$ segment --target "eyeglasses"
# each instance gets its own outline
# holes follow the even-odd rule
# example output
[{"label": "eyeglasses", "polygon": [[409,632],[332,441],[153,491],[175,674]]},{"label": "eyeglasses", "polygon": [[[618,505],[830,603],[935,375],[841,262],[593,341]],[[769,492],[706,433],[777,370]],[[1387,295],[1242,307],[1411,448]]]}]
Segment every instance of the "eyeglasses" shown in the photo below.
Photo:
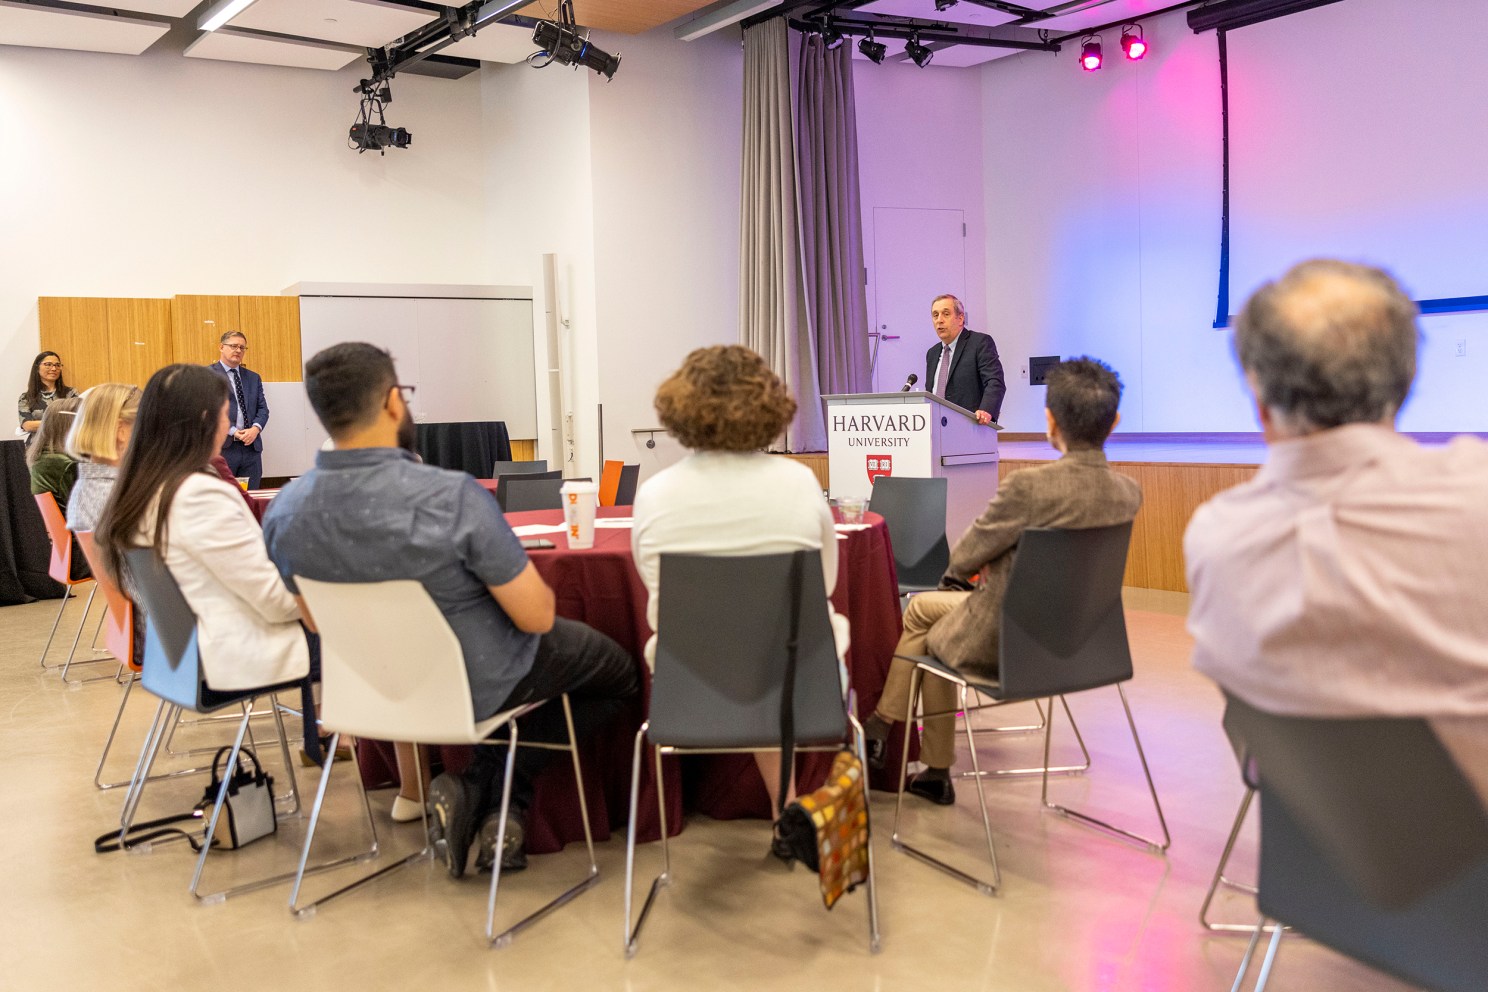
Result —
[{"label": "eyeglasses", "polygon": [[42,362],[39,367],[41,368],[61,370],[64,368],[63,364],[59,362]]},{"label": "eyeglasses", "polygon": [[246,352],[247,348],[246,344],[226,344],[222,346],[230,351],[239,351]]},{"label": "eyeglasses", "polygon": [[411,400],[416,391],[416,386],[412,385],[403,385],[399,384],[394,387],[399,390],[401,397],[406,404]]}]

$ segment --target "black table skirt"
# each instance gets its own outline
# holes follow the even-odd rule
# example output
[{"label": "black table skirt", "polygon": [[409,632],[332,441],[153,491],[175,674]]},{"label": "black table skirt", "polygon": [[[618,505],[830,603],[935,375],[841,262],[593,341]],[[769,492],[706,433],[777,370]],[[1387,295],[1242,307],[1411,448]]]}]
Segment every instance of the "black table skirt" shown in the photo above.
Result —
[{"label": "black table skirt", "polygon": [[421,423],[416,425],[416,448],[424,463],[440,467],[464,471],[477,478],[491,478],[494,462],[511,460],[511,450],[508,432],[504,422],[467,422],[463,423]]},{"label": "black table skirt", "polygon": [[40,599],[61,598],[65,588],[47,575],[51,549],[43,520],[31,494],[29,470],[25,462],[24,442],[18,440],[0,440],[0,605],[14,605]]}]

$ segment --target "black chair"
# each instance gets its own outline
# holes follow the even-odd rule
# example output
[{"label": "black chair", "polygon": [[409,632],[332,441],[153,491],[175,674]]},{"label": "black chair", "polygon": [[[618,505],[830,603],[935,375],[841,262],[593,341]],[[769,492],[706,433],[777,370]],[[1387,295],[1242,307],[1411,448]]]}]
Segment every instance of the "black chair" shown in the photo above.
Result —
[{"label": "black chair", "polygon": [[[510,484],[515,481],[560,480],[561,486],[562,474],[561,470],[545,471],[535,471],[510,473],[497,476],[497,485],[495,491],[496,499],[505,512],[516,512],[507,505]],[[545,507],[527,507],[531,509]]]},{"label": "black chair", "polygon": [[946,536],[947,516],[947,480],[943,478],[920,478],[879,476],[874,483],[868,509],[884,518],[889,532],[901,597],[936,588],[949,565],[950,549]]},{"label": "black chair", "polygon": [[[770,751],[781,748],[781,715],[793,599],[799,603],[796,673],[793,695],[794,746],[800,751],[836,750],[849,745],[864,759],[863,730],[845,703],[818,550],[745,557],[662,554],[655,672],[649,716],[635,736],[626,860],[625,913],[625,952],[630,958],[659,889],[671,882],[662,754]],[[663,863],[632,930],[633,888],[640,772],[643,747],[649,738],[654,753]],[[870,843],[867,891],[870,949],[876,953],[880,945],[872,854]]]},{"label": "black chair", "polygon": [[[960,710],[967,711],[966,696],[969,688],[994,701],[991,706],[1044,698],[1051,699],[1044,735],[1041,801],[1044,807],[1082,823],[1102,829],[1158,852],[1166,850],[1172,842],[1122,683],[1133,675],[1120,590],[1132,525],[1127,524],[1079,530],[1029,529],[1022,532],[1000,615],[999,679],[987,682],[962,673],[929,656],[908,656],[915,663],[906,722],[913,719],[923,676],[945,678],[959,689]],[[1162,831],[1161,843],[1048,800],[1049,757],[1054,714],[1053,697],[1059,697],[1068,715],[1064,695],[1110,685],[1117,687]],[[903,791],[898,794],[892,846],[990,895],[1001,885],[974,737],[968,723],[967,736],[993,878],[990,883],[971,876],[902,841],[899,830]],[[909,742],[906,734],[900,773],[902,782],[908,766]]]},{"label": "black chair", "polygon": [[[1488,914],[1488,811],[1425,720],[1397,718],[1311,718],[1268,714],[1228,695],[1224,727],[1243,747],[1243,766],[1261,799],[1261,840],[1258,902],[1262,913],[1233,986],[1240,989],[1267,919],[1289,924],[1310,938],[1410,983],[1445,992],[1479,992],[1488,986],[1488,943],[1483,930]],[[1279,948],[1281,929],[1275,926],[1255,988],[1264,990]]]},{"label": "black chair", "polygon": [[[128,846],[127,836],[153,765],[181,711],[207,715],[236,705],[244,711],[225,768],[236,768],[253,713],[250,703],[257,697],[268,696],[277,726],[281,753],[290,783],[291,815],[299,811],[298,791],[280,706],[272,697],[276,693],[295,689],[306,702],[310,699],[308,678],[245,690],[218,691],[208,687],[201,664],[196,617],[173,577],[153,549],[142,548],[126,551],[127,567],[148,617],[145,655],[140,686],[161,700],[141,751],[133,782],[126,794],[121,818],[120,845]],[[197,901],[208,904],[295,878],[295,872],[287,872],[203,896],[198,889],[230,783],[231,774],[225,775],[206,826],[190,889]],[[371,854],[347,857],[309,869],[318,872],[366,858]],[[313,731],[307,721],[307,741]]]},{"label": "black chair", "polygon": [[494,462],[491,477],[499,479],[502,475],[516,475],[548,472],[548,462],[544,459],[538,460],[504,461],[499,460]]},{"label": "black chair", "polygon": [[614,506],[633,506],[638,484],[640,464],[626,464],[622,466],[618,487],[617,487]]}]

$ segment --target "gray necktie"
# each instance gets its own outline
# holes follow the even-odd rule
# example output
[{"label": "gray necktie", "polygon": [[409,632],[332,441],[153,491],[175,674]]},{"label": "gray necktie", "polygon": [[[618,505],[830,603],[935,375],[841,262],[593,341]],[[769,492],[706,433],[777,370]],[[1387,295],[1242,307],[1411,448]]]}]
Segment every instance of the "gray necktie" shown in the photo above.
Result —
[{"label": "gray necktie", "polygon": [[245,397],[238,371],[235,367],[228,370],[235,390],[238,408],[238,418],[245,429],[247,425],[246,408]]},{"label": "gray necktie", "polygon": [[949,346],[943,345],[937,370],[934,391],[935,395],[945,399],[946,384],[951,350]]}]

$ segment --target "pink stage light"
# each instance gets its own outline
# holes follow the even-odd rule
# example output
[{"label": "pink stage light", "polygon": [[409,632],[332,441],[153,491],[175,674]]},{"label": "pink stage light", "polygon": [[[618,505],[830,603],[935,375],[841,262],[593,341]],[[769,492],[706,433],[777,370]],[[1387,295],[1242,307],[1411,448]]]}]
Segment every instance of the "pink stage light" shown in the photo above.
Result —
[{"label": "pink stage light", "polygon": [[1148,48],[1139,25],[1132,24],[1123,27],[1121,39],[1121,46],[1127,61],[1140,61],[1147,52]]},{"label": "pink stage light", "polygon": [[1083,71],[1092,72],[1099,70],[1102,66],[1103,60],[1099,38],[1083,42],[1080,63]]}]

